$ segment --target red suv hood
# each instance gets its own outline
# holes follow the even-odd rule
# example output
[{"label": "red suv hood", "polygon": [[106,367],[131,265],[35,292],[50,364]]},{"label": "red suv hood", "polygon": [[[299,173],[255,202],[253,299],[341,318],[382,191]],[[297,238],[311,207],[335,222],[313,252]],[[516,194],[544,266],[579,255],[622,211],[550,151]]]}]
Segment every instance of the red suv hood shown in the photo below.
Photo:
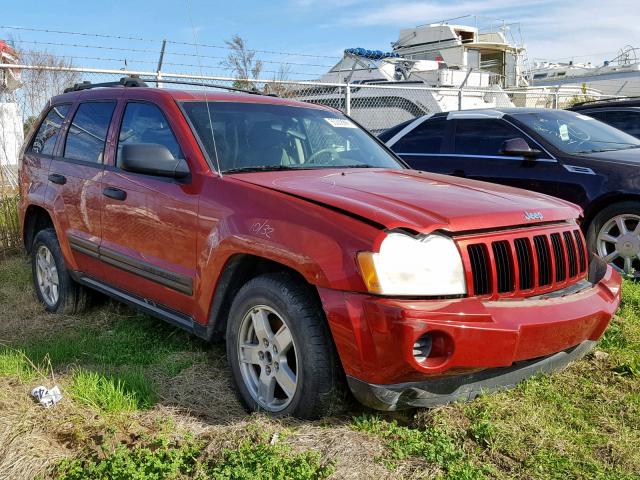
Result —
[{"label": "red suv hood", "polygon": [[482,182],[410,170],[362,169],[332,170],[311,170],[247,173],[232,175],[235,179],[293,195],[348,212],[390,228],[402,227],[425,233],[438,229],[457,231],[502,227],[547,221],[560,221],[580,217],[580,208],[568,202],[538,193]]}]

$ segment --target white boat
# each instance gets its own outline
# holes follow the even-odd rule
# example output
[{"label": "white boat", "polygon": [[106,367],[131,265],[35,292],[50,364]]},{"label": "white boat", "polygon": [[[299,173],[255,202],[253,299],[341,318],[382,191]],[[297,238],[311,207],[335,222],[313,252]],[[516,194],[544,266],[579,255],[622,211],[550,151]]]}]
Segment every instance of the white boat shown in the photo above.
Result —
[{"label": "white boat", "polygon": [[531,84],[535,86],[581,86],[585,88],[596,90],[606,95],[616,96],[640,96],[640,49],[629,46],[625,46],[615,58],[598,66],[588,63],[578,63],[570,62],[566,63],[538,62],[531,71],[529,79]]},{"label": "white boat", "polygon": [[345,50],[343,58],[318,81],[334,85],[325,87],[313,86],[292,92],[296,98],[344,109],[347,94],[343,84],[350,83],[350,114],[364,123],[368,129],[376,133],[399,123],[424,114],[463,109],[506,107],[514,106],[503,87],[521,85],[525,78],[519,58],[524,49],[507,41],[502,31],[479,33],[475,27],[438,23],[402,30],[392,52],[354,48]]}]

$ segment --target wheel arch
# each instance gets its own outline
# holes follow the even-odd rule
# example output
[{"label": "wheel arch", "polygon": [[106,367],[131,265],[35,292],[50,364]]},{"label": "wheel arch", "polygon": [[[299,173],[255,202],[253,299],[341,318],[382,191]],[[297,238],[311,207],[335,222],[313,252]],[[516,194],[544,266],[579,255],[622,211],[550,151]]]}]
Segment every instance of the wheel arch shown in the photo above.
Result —
[{"label": "wheel arch", "polygon": [[25,210],[22,236],[24,246],[27,252],[31,254],[31,249],[34,239],[38,232],[47,228],[55,228],[53,218],[46,208],[36,204],[31,204]]},{"label": "wheel arch", "polygon": [[640,202],[640,194],[624,192],[613,192],[602,196],[592,201],[586,209],[585,207],[584,219],[582,223],[582,228],[585,233],[586,234],[596,215],[604,209],[614,204],[621,203],[627,201],[636,201]]},{"label": "wheel arch", "polygon": [[208,334],[210,338],[224,334],[227,324],[228,316],[233,300],[240,289],[250,280],[264,274],[282,272],[288,273],[302,284],[308,287],[309,291],[317,302],[319,308],[323,308],[316,288],[308,282],[303,274],[291,267],[268,258],[246,253],[238,253],[231,256],[227,261],[217,282],[210,306],[208,319]]}]

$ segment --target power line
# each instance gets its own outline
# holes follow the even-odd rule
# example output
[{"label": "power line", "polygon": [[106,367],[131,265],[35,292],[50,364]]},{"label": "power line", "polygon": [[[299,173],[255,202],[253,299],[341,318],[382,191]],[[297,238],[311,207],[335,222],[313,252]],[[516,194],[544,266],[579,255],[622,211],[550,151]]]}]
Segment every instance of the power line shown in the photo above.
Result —
[{"label": "power line", "polygon": [[[0,29],[8,29],[12,30],[69,35],[100,38],[105,38],[121,40],[149,42],[161,42],[162,40],[158,39],[154,39],[106,34],[44,29],[18,26],[0,25]],[[273,55],[307,57],[313,58],[336,59],[335,56],[322,55],[293,52],[283,52],[268,50],[256,50],[252,49],[253,52]],[[213,48],[227,50],[232,49],[228,46],[176,41],[167,39],[167,43],[178,45],[192,46],[196,46],[204,48]]]},{"label": "power line", "polygon": [[[21,43],[36,45],[80,48],[116,51],[140,53],[148,53],[159,54],[159,50],[143,49],[119,47],[111,47],[100,45],[93,45],[69,43],[57,42],[50,42],[27,40],[20,40]],[[334,65],[318,64],[312,64],[293,62],[281,62],[270,60],[260,60],[264,63],[278,65],[285,65],[309,67],[331,68]],[[165,55],[169,56],[169,55],[185,57],[197,57],[221,60],[227,59],[226,57],[209,55],[199,55],[183,52],[172,52],[166,51]]]},{"label": "power line", "polygon": [[[271,54],[276,55],[289,56],[310,57],[315,58],[336,59],[336,56],[321,55],[313,54],[309,54],[290,52],[285,52],[265,50],[260,50],[250,49],[257,53]],[[232,49],[228,46],[224,46],[205,44],[198,44],[198,46],[208,48],[215,48],[228,50]],[[195,46],[195,44],[187,42],[183,42],[167,40],[167,43],[175,44],[180,45]]]},{"label": "power line", "polygon": [[75,32],[45,29],[34,28],[18,26],[12,26],[0,25],[0,29],[9,29],[14,30],[47,33],[64,34],[82,36],[93,37],[108,38],[124,40],[142,41],[149,42],[156,42],[157,40],[146,39],[137,37],[119,36],[115,35],[92,33]]},{"label": "power line", "polygon": [[159,54],[159,50],[141,49],[132,48],[112,47],[97,45],[88,45],[67,43],[55,42],[32,41],[26,40],[20,40],[21,43],[25,43],[37,45],[60,46],[66,47],[83,48],[89,48],[102,50],[121,51],[130,52]]}]

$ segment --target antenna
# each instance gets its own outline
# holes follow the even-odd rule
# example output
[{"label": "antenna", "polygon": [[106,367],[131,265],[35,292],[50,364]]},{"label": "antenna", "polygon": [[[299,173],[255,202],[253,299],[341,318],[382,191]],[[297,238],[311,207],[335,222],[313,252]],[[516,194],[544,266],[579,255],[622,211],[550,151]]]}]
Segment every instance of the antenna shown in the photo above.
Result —
[{"label": "antenna", "polygon": [[[209,103],[207,96],[207,89],[204,90],[205,103],[207,110],[208,117],[215,157],[216,165],[221,179],[223,176],[216,144],[215,137]],[[202,67],[201,58],[199,54],[197,34],[193,21],[191,0],[186,0],[187,8],[192,29],[192,33],[194,38],[194,47],[199,66],[201,76],[204,76]]]}]

